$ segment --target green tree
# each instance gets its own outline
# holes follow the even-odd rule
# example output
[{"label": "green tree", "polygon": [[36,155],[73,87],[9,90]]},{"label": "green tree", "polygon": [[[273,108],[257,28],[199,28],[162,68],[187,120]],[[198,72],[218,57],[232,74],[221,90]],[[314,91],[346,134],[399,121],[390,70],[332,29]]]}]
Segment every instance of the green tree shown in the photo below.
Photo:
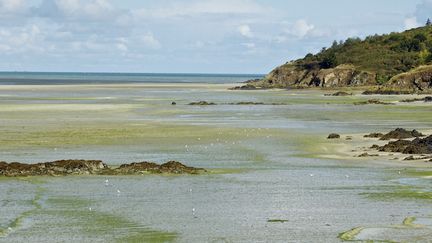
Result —
[{"label": "green tree", "polygon": [[426,26],[431,26],[432,24],[431,20],[428,18],[426,24]]}]

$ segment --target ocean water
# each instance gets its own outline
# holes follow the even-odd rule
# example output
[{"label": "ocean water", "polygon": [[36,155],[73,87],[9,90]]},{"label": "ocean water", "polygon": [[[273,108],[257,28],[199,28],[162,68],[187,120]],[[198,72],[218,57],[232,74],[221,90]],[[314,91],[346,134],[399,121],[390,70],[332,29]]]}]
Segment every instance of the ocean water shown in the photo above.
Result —
[{"label": "ocean water", "polygon": [[0,72],[0,85],[27,85],[70,84],[97,84],[120,83],[210,83],[214,84],[221,83],[235,83],[249,80],[262,78],[265,75],[257,74],[176,74],[144,73],[74,73],[60,72],[56,73],[44,72]]},{"label": "ocean water", "polygon": [[[361,159],[353,157],[341,159],[330,157],[335,152],[327,149],[326,135],[334,131],[342,134],[380,132],[398,127],[415,128],[421,131],[431,130],[432,118],[429,105],[355,106],[354,102],[371,98],[362,96],[344,97],[323,96],[324,92],[307,90],[233,91],[227,89],[238,84],[212,81],[212,77],[206,77],[206,82],[167,82],[132,83],[120,81],[85,85],[81,83],[64,83],[55,86],[56,78],[33,85],[0,85],[0,161],[18,161],[30,163],[60,159],[100,159],[113,166],[123,163],[148,160],[160,163],[170,160],[177,160],[189,165],[210,169],[212,173],[195,176],[86,176],[19,178],[0,178],[0,242],[340,242],[338,234],[356,227],[365,227],[357,239],[381,241],[430,242],[432,206],[429,198],[405,197],[406,193],[421,195],[430,191],[432,180],[411,175],[410,171],[423,170],[380,158]],[[411,227],[401,224],[408,217],[416,217],[423,227]],[[202,100],[218,103],[213,106],[190,106],[188,103]],[[262,102],[266,105],[234,105],[243,101]],[[341,145],[355,145],[356,141],[342,141]],[[398,96],[385,96],[384,100],[398,100]]]}]

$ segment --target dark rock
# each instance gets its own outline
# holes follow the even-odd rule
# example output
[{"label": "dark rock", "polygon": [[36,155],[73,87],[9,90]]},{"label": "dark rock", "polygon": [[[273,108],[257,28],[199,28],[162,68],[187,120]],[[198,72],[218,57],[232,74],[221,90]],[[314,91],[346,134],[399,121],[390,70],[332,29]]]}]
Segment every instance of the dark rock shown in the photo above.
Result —
[{"label": "dark rock", "polygon": [[375,144],[371,146],[371,149],[378,149],[381,147],[379,145]]},{"label": "dark rock", "polygon": [[365,138],[380,138],[385,134],[379,133],[371,133],[367,135],[364,135]]},{"label": "dark rock", "polygon": [[170,103],[173,105],[174,105],[178,104],[175,102]]},{"label": "dark rock", "polygon": [[231,103],[229,104],[236,105],[264,105],[264,103],[262,102],[238,102],[236,103]]},{"label": "dark rock", "polygon": [[193,102],[189,103],[189,105],[198,106],[203,106],[216,105],[215,103],[211,102],[204,101],[201,101],[197,102]]},{"label": "dark rock", "polygon": [[412,161],[417,159],[413,156],[408,156],[410,157],[407,157],[403,160],[406,161]]},{"label": "dark rock", "polygon": [[387,105],[393,105],[393,103],[387,102],[382,101],[378,99],[370,99],[370,100],[358,102],[355,102],[354,105],[366,105],[370,104]]},{"label": "dark rock", "polygon": [[363,154],[358,155],[358,157],[377,157],[380,155],[376,154],[363,153]]},{"label": "dark rock", "polygon": [[432,102],[432,96],[428,96],[424,98],[424,101],[427,102]]},{"label": "dark rock", "polygon": [[140,162],[136,163],[124,164],[113,170],[120,174],[127,174],[131,175],[135,174],[154,173],[182,174],[198,174],[205,171],[204,169],[191,167],[186,166],[179,162],[173,161],[168,162],[161,165],[155,163],[149,162]]},{"label": "dark rock", "polygon": [[142,162],[138,163],[124,164],[119,167],[114,169],[109,167],[101,161],[97,160],[63,160],[58,161],[34,164],[27,164],[15,162],[10,163],[0,162],[0,176],[14,177],[23,176],[55,176],[78,175],[136,175],[146,173],[188,174],[198,174],[202,172],[206,172],[204,169],[191,167],[186,166],[179,162],[171,161],[161,165],[150,162]]},{"label": "dark rock", "polygon": [[386,134],[379,139],[382,140],[399,139],[403,139],[417,137],[423,137],[424,135],[419,132],[415,130],[409,131],[402,128],[398,128]]},{"label": "dark rock", "polygon": [[362,93],[364,95],[377,95],[375,94],[382,95],[397,95],[412,94],[416,92],[405,90],[399,90],[387,89],[379,88],[381,89],[367,90]]},{"label": "dark rock", "polygon": [[332,133],[328,135],[327,139],[339,139],[340,137],[340,135],[335,133]]},{"label": "dark rock", "polygon": [[25,176],[62,175],[71,175],[96,174],[108,168],[106,164],[101,161],[97,160],[61,160],[59,161],[49,162],[34,164],[27,164],[15,162],[10,163],[2,162],[0,164],[0,175],[13,177],[20,176]]},{"label": "dark rock", "polygon": [[325,96],[352,96],[353,94],[351,93],[340,91],[332,94],[325,94]]},{"label": "dark rock", "polygon": [[[256,90],[257,88],[257,87],[251,84],[245,84],[247,85],[232,87],[234,88],[230,88],[230,90]],[[250,82],[256,82],[260,80],[249,80],[251,81],[247,81]]]},{"label": "dark rock", "polygon": [[421,138],[417,138],[412,141],[404,140],[399,140],[391,142],[379,148],[380,151],[389,152],[397,152],[407,154],[432,154],[432,135],[422,139]]}]

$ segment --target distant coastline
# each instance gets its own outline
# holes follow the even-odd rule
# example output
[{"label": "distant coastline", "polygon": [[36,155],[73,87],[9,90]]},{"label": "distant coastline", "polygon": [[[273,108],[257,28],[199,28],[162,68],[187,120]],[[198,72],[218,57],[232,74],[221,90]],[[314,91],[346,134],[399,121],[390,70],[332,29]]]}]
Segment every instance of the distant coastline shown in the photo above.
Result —
[{"label": "distant coastline", "polygon": [[0,72],[0,85],[44,85],[77,84],[104,84],[127,83],[207,83],[211,84],[236,83],[242,82],[249,79],[256,79],[263,78],[265,74],[211,74],[189,73],[104,73],[70,72]]}]

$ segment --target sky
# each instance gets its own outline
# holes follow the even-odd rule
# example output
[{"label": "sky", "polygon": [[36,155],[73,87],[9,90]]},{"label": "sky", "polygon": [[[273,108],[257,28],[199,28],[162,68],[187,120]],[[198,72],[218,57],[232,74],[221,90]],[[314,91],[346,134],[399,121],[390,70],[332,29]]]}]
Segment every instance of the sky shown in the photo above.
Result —
[{"label": "sky", "polygon": [[358,1],[336,0],[185,0],[21,0],[0,0],[0,71],[104,72],[173,73],[268,73],[271,69],[288,61],[302,57],[309,53],[317,53],[322,47],[329,46],[335,40],[344,40],[349,37],[364,37],[368,35],[402,31],[423,25],[432,13],[432,0],[366,0]]}]

